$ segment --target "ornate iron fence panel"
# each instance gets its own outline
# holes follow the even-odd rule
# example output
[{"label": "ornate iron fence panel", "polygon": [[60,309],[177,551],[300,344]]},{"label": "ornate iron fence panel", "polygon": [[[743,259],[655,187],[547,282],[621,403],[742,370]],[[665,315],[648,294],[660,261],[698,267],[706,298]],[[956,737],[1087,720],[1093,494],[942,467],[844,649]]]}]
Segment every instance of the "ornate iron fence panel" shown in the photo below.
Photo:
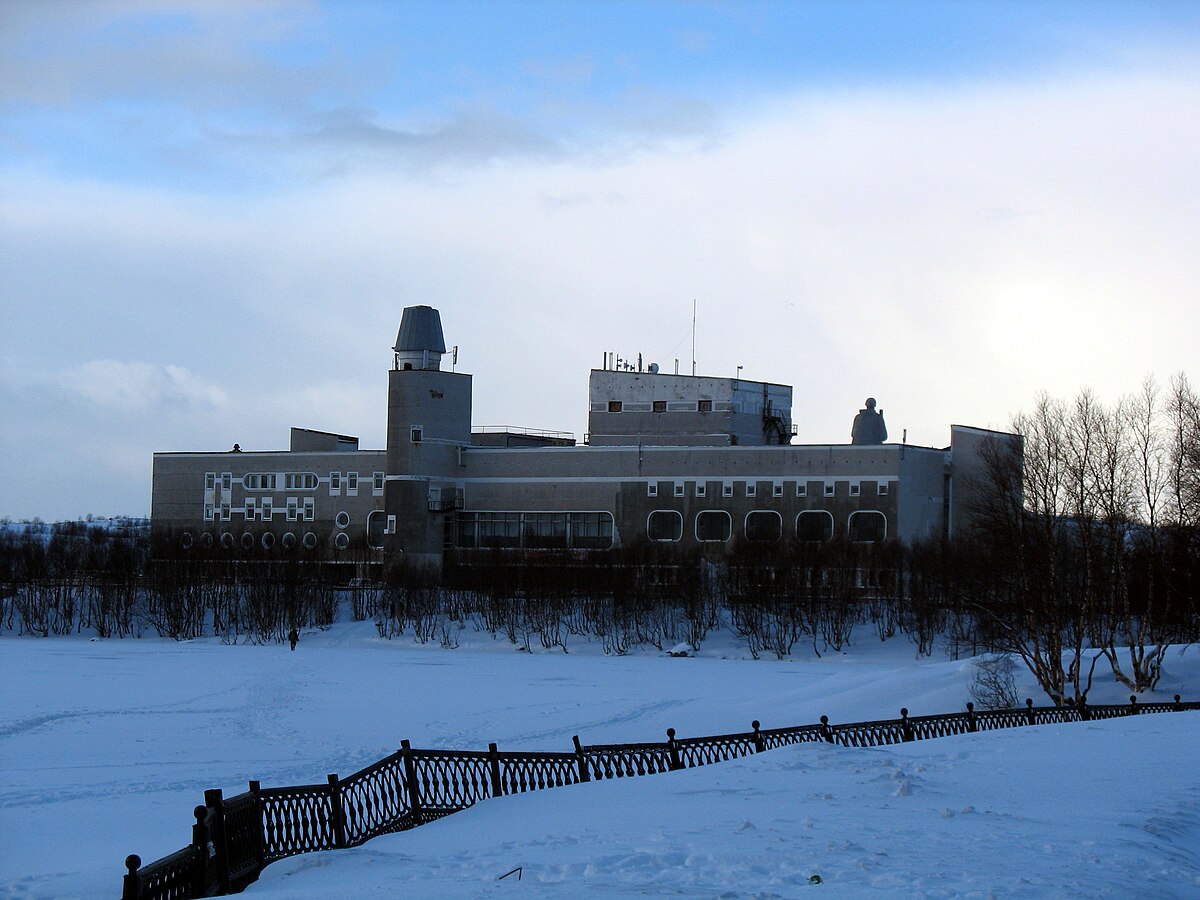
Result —
[{"label": "ornate iron fence panel", "polygon": [[838,725],[833,727],[835,743],[843,746],[864,748],[901,743],[905,740],[902,720],[885,720],[881,721]]},{"label": "ornate iron fence panel", "polygon": [[504,794],[513,794],[579,783],[578,759],[574,753],[507,752],[498,753],[499,773],[501,789]]},{"label": "ornate iron fence panel", "polygon": [[263,850],[264,864],[298,854],[334,848],[335,844],[330,786],[314,785],[264,789],[258,794],[262,809],[264,845]]},{"label": "ornate iron fence panel", "polygon": [[257,798],[252,793],[246,792],[224,801],[224,832],[230,884],[233,890],[239,890],[255,880],[262,865],[264,825]]},{"label": "ornate iron fence panel", "polygon": [[469,751],[411,750],[422,815],[435,817],[466,808],[492,796],[489,772],[489,756],[487,752]]},{"label": "ornate iron fence panel", "polygon": [[201,860],[202,849],[189,846],[138,869],[136,874],[140,884],[139,898],[146,900],[185,900],[202,895],[195,892],[195,873]]},{"label": "ornate iron fence panel", "polygon": [[967,714],[959,713],[941,716],[928,716],[909,718],[915,739],[922,740],[964,734],[970,731]]},{"label": "ornate iron fence panel", "polygon": [[663,773],[671,770],[669,745],[661,743],[645,743],[641,744],[619,744],[590,746],[583,748],[588,769],[593,780],[631,777]]},{"label": "ornate iron fence panel", "polygon": [[413,827],[403,769],[402,754],[398,752],[350,776],[340,783],[343,808],[346,824],[346,840],[349,845],[358,845],[373,837]]},{"label": "ornate iron fence panel", "polygon": [[809,726],[790,727],[762,730],[760,733],[764,742],[764,747],[768,750],[805,743],[826,741],[819,725],[807,725]]},{"label": "ornate iron fence panel", "polygon": [[737,734],[688,738],[677,740],[679,755],[683,766],[687,768],[721,762],[754,754],[756,750],[754,732]]}]

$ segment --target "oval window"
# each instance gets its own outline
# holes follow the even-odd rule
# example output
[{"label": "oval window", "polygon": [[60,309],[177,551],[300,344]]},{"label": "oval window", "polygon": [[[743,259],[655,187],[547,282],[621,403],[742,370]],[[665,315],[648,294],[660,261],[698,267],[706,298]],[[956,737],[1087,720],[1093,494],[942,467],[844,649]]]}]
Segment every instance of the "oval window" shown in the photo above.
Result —
[{"label": "oval window", "polygon": [[229,550],[233,549],[235,543],[233,535],[228,532],[224,532],[221,536],[221,545],[224,549]]},{"label": "oval window", "polygon": [[304,548],[311,550],[317,546],[317,537],[312,531],[305,533],[303,540],[303,544]]},{"label": "oval window", "polygon": [[335,523],[338,528],[345,529],[350,523],[350,517],[348,513],[344,511],[340,511],[335,518]]},{"label": "oval window", "polygon": [[349,544],[349,538],[347,534],[343,533],[338,533],[335,538],[335,545],[338,550],[344,550],[348,548]]},{"label": "oval window", "polygon": [[193,537],[191,533],[186,531],[181,534],[180,543],[182,548],[186,550],[191,548],[193,545]]},{"label": "oval window", "polygon": [[281,541],[282,547],[286,550],[292,550],[296,546],[297,540],[295,534],[289,532],[284,534]]},{"label": "oval window", "polygon": [[261,538],[261,545],[264,550],[270,550],[275,545],[275,535],[270,532],[265,532]]},{"label": "oval window", "polygon": [[200,540],[201,545],[206,549],[211,549],[214,543],[213,534],[205,532],[201,537]]}]

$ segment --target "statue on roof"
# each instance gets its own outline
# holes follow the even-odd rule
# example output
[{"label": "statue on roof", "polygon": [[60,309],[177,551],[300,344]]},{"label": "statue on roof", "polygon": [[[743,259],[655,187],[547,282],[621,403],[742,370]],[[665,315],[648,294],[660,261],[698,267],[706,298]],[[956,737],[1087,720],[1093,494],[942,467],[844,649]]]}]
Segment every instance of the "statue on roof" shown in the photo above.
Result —
[{"label": "statue on roof", "polygon": [[883,444],[887,438],[887,431],[882,411],[876,411],[876,398],[867,398],[865,402],[865,408],[861,409],[855,418],[852,426],[851,443],[859,445]]}]

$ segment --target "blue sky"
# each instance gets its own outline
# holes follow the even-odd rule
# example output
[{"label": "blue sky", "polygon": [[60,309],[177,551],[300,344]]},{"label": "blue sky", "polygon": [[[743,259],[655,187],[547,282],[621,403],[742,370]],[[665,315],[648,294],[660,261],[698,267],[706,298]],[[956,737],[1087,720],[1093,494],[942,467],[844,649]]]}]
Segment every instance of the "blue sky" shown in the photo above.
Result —
[{"label": "blue sky", "polygon": [[801,441],[840,441],[864,395],[878,395],[893,432],[925,444],[944,444],[951,421],[1001,428],[1041,390],[1067,395],[1088,384],[1111,401],[1153,372],[1163,381],[1195,360],[1200,190],[1195,161],[1200,132],[1200,3],[439,3],[11,2],[0,6],[0,458],[14,477],[0,482],[0,517],[148,512],[151,451],[285,446],[288,424],[358,433],[368,447],[382,445],[387,352],[404,305],[438,305],[464,370],[476,374],[475,422],[585,431],[587,371],[606,349],[672,363],[690,352],[691,301],[698,301],[698,370],[794,383]]}]

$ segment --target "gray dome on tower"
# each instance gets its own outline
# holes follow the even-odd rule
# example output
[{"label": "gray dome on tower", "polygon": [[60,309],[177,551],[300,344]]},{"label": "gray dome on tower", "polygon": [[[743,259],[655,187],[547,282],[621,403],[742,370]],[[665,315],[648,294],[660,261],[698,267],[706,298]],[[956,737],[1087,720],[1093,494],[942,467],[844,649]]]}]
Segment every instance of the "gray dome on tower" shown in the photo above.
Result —
[{"label": "gray dome on tower", "polygon": [[393,348],[396,355],[396,368],[401,369],[428,369],[439,370],[441,356],[446,350],[439,311],[429,306],[422,305],[404,308],[396,342]]}]

